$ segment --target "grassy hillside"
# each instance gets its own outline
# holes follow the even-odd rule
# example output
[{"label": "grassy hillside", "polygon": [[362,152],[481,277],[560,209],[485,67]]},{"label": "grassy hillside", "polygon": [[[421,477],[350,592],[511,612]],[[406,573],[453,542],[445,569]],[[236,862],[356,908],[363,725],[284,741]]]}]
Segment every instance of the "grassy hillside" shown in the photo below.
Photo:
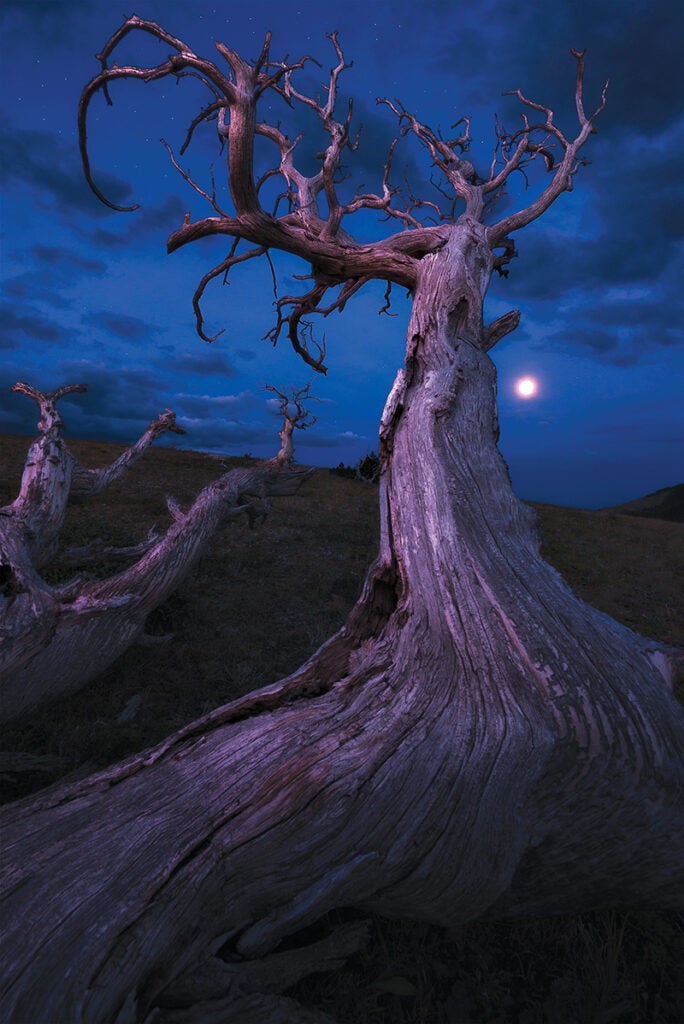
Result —
[{"label": "grassy hillside", "polygon": [[[252,530],[241,520],[228,527],[180,590],[149,618],[148,632],[172,637],[153,646],[134,647],[87,690],[0,736],[0,749],[17,761],[17,754],[43,758],[30,771],[1,773],[5,799],[13,799],[63,777],[83,774],[151,744],[206,711],[292,671],[343,622],[357,595],[377,544],[377,489],[320,469],[296,496],[275,501],[268,519]],[[474,925],[453,935],[425,926],[376,921],[372,946],[336,976],[315,978],[298,988],[302,1000],[333,1013],[342,1024],[418,1022],[425,1024],[578,1024],[582,1022],[629,1024],[674,1024],[684,1019],[684,1005],[677,1003],[677,972],[684,955],[682,919],[674,916],[614,913],[504,925]],[[684,574],[684,525],[620,514],[538,506],[545,557],[561,571],[579,595],[641,633],[684,647],[684,623],[679,582]],[[196,453],[153,448],[125,479],[88,504],[70,510],[64,540],[79,545],[100,536],[119,546],[137,542],[154,523],[164,528],[170,521],[163,496],[170,494],[185,507],[201,487],[223,471],[216,459]],[[15,497],[29,438],[0,437],[0,506]],[[74,441],[72,448],[85,465],[100,466],[117,456],[122,446]],[[114,568],[102,563],[96,570],[105,575]]]},{"label": "grassy hillside", "polygon": [[621,505],[615,506],[608,510],[623,514],[672,520],[676,522],[684,522],[684,484],[679,484],[664,488]]}]

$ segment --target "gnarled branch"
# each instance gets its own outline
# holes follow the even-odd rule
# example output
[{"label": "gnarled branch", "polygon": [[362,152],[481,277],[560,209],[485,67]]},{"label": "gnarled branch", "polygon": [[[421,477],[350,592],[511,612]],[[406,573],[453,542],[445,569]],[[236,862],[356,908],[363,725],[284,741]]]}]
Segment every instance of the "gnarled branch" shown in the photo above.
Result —
[{"label": "gnarled branch", "polygon": [[305,430],[317,423],[317,417],[307,408],[305,403],[312,401],[321,401],[311,393],[311,380],[304,387],[286,392],[277,389],[274,385],[265,384],[263,389],[276,396],[278,404],[278,410],[283,419],[279,436],[281,440],[281,447],[278,453],[270,462],[276,465],[292,465],[294,460],[294,453],[293,434],[295,429]]},{"label": "gnarled branch", "polygon": [[[170,409],[153,421],[138,441],[104,470],[85,470],[72,455],[61,436],[62,420],[55,403],[66,394],[86,391],[86,385],[67,385],[46,394],[21,381],[13,389],[32,398],[41,408],[40,437],[30,446],[18,499],[0,511],[0,678],[0,720],[12,720],[43,704],[79,689],[110,664],[143,633],[146,616],[169,595],[197,561],[219,528],[236,516],[262,506],[268,496],[293,492],[310,473],[273,461],[249,470],[230,470],[203,490],[185,514],[170,500],[173,523],[162,536],[153,531],[140,543],[118,548],[97,541],[79,548],[62,549],[61,538],[68,501],[98,494],[133,465],[159,436],[168,431],[184,434]],[[122,571],[101,581],[78,576],[59,586],[51,586],[39,572],[45,567],[82,567],[102,559],[135,561]]]},{"label": "gnarled branch", "polygon": [[160,413],[151,423],[135,444],[127,449],[109,466],[98,470],[87,470],[74,459],[70,495],[71,500],[77,500],[100,493],[140,459],[145,452],[159,437],[168,432],[185,436],[186,430],[176,423],[176,413],[167,408],[164,413]]},{"label": "gnarled branch", "polygon": [[[202,278],[193,297],[197,331],[208,342],[219,336],[206,334],[200,303],[207,285],[236,265],[278,248],[310,262],[316,286],[303,296],[280,301],[276,326],[267,336],[276,341],[285,322],[295,351],[316,371],[325,373],[323,344],[315,344],[306,315],[316,311],[327,287],[340,284],[348,297],[369,279],[380,279],[415,289],[421,259],[443,246],[458,221],[458,204],[464,203],[466,217],[481,222],[504,191],[509,178],[539,158],[554,177],[533,203],[488,228],[491,249],[504,248],[504,254],[495,256],[494,266],[500,273],[512,255],[507,236],[541,215],[562,192],[572,187],[572,180],[582,161],[578,155],[605,104],[607,84],[595,113],[586,116],[583,98],[584,52],[572,51],[577,63],[575,98],[580,131],[572,141],[555,124],[553,110],[514,90],[524,108],[521,128],[511,133],[496,121],[496,146],[488,177],[481,177],[467,156],[471,139],[469,118],[462,118],[450,127],[459,133],[445,139],[397,101],[379,99],[398,117],[399,137],[412,133],[426,149],[447,183],[434,185],[449,202],[448,207],[408,191],[408,199],[399,201],[400,191],[390,180],[397,138],[390,145],[379,193],[359,189],[344,203],[338,193],[343,153],[356,151],[360,139],[351,135],[353,107],[350,101],[343,119],[335,116],[340,77],[348,67],[336,32],[329,35],[337,58],[325,87],[325,99],[307,95],[295,86],[294,76],[312,57],[276,62],[270,56],[271,35],[267,34],[260,56],[253,65],[221,42],[216,49],[230,67],[229,78],[212,62],[154,23],[132,15],[113,35],[100,53],[101,71],[85,88],[79,106],[80,143],[86,178],[97,195],[111,206],[94,183],[88,155],[86,118],[91,99],[102,90],[109,103],[109,83],[131,77],[147,82],[167,77],[196,76],[206,87],[212,97],[191,122],[181,152],[186,149],[199,123],[215,119],[220,143],[228,142],[228,182],[234,212],[220,206],[212,176],[211,192],[199,185],[178,163],[168,143],[164,142],[176,167],[191,187],[212,207],[215,215],[192,222],[188,214],[182,226],[169,237],[169,252],[202,237],[224,234],[234,239],[228,255]],[[329,142],[318,155],[319,169],[313,174],[304,174],[295,163],[300,134],[292,140],[280,126],[257,119],[257,103],[270,90],[291,106],[299,103],[318,115]],[[109,61],[124,37],[133,31],[143,31],[171,46],[174,52],[157,66],[109,66]],[[342,224],[360,210],[373,210],[402,226],[392,237],[361,245]],[[279,160],[256,180],[254,170],[254,144],[257,136],[272,142]],[[270,213],[262,207],[259,196],[263,184],[279,174],[286,184]],[[239,241],[252,244],[248,252],[237,254]],[[281,315],[284,304],[293,308],[286,318]],[[288,210],[277,214],[284,198]],[[530,121],[528,111],[543,117]]]},{"label": "gnarled branch", "polygon": [[[572,190],[574,176],[582,162],[577,155],[595,129],[595,121],[605,107],[609,81],[603,87],[599,104],[589,117],[585,115],[583,101],[584,51],[570,51],[577,62],[575,90],[575,100],[580,129],[574,139],[570,140],[555,124],[553,110],[528,98],[518,89],[506,94],[517,96],[524,106],[544,114],[544,122],[531,125],[523,113],[523,128],[511,135],[502,131],[500,137],[505,160],[503,168],[486,183],[485,190],[490,193],[498,190],[515,170],[520,170],[529,162],[539,156],[543,157],[547,171],[553,174],[552,180],[535,200],[525,208],[504,218],[489,228],[489,237],[493,247],[500,244],[507,235],[525,226],[542,215],[563,192]],[[549,145],[550,139],[563,154],[557,162]]]}]

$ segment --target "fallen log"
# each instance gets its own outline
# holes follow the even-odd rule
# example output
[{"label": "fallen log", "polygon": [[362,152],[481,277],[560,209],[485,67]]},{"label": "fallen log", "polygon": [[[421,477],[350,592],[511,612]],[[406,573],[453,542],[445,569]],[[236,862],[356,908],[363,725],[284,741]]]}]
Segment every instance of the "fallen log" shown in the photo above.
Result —
[{"label": "fallen log", "polygon": [[[95,543],[80,549],[60,549],[60,538],[69,501],[85,499],[100,492],[139,459],[152,442],[165,431],[186,432],[175,424],[175,415],[168,410],[150,425],[138,442],[103,470],[87,470],[75,460],[61,434],[62,422],[56,402],[66,394],[85,391],[85,385],[65,386],[45,395],[21,382],[14,389],[32,397],[40,406],[39,438],[30,446],[18,498],[0,511],[0,724],[15,721],[43,705],[79,690],[115,661],[133,643],[143,636],[147,616],[177,588],[217,534],[233,517],[262,509],[267,496],[292,494],[313,471],[276,464],[230,470],[203,489],[185,513],[169,498],[173,523],[162,537],[153,532],[143,542],[123,549]],[[104,581],[77,575],[62,585],[49,585],[39,571],[47,565],[83,565],[100,558],[138,560]]]}]

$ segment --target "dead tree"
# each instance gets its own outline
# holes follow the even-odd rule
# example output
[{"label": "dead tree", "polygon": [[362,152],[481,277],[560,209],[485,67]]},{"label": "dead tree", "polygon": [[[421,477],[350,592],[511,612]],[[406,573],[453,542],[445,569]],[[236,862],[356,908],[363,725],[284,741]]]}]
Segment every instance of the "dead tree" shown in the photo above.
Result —
[{"label": "dead tree", "polygon": [[275,395],[279,403],[278,408],[283,418],[282,426],[278,436],[281,441],[281,448],[272,461],[275,465],[290,466],[294,463],[294,445],[293,436],[295,429],[304,430],[312,426],[317,422],[317,418],[306,407],[305,403],[311,401],[319,401],[310,391],[312,381],[300,389],[292,389],[288,392],[283,392],[271,385],[265,385],[265,389]]},{"label": "dead tree", "polygon": [[[511,132],[499,125],[491,165],[480,174],[468,158],[469,122],[447,139],[394,102],[400,135],[414,134],[443,178],[433,198],[403,201],[392,183],[392,143],[379,190],[341,199],[337,183],[342,157],[354,146],[351,105],[340,121],[335,113],[339,77],[346,66],[337,38],[330,36],[337,56],[322,100],[297,91],[294,71],[304,64],[273,61],[267,42],[253,65],[221,43],[217,65],[153,23],[132,16],[108,41],[100,56],[102,69],[82,94],[80,121],[86,174],[93,180],[86,150],[85,117],[93,97],[120,79],[200,78],[209,98],[187,132],[214,118],[227,154],[231,209],[195,182],[213,208],[208,218],[183,223],[169,238],[170,251],[211,234],[233,239],[225,260],[205,275],[194,298],[199,331],[204,332],[199,300],[209,281],[276,247],[308,261],[314,277],[309,292],[280,299],[275,335],[286,329],[295,351],[321,371],[324,351],[307,326],[313,315],[339,309],[370,279],[407,287],[413,299],[405,356],[380,421],[381,549],[346,625],[292,676],[214,712],[144,753],[87,780],[19,802],[4,813],[4,1005],[11,1021],[167,1022],[312,1020],[277,995],[298,976],[347,953],[363,936],[346,931],[328,936],[326,949],[279,944],[335,906],[451,925],[474,919],[562,913],[606,906],[681,907],[684,892],[681,786],[684,777],[682,711],[670,695],[667,652],[580,601],[540,555],[533,513],[514,496],[496,441],[495,371],[487,351],[518,324],[514,311],[486,325],[482,303],[493,270],[503,270],[515,253],[511,237],[571,188],[606,95],[589,115],[583,101],[584,55],[575,52],[577,132],[569,136],[556,124],[552,110],[518,92],[523,121]],[[297,168],[297,139],[260,119],[256,109],[265,93],[316,113],[329,138],[317,173],[309,177]],[[513,174],[537,166],[548,172],[535,199],[498,220],[491,206]],[[171,54],[154,68],[109,63],[119,45],[131,31],[147,32]],[[373,243],[354,241],[348,223],[359,210],[377,210],[399,230]],[[269,140],[277,151],[274,171],[257,181],[253,164],[254,139]],[[263,184],[280,174],[284,197],[269,211],[259,202]]]},{"label": "dead tree", "polygon": [[[151,443],[167,431],[185,434],[169,409],[152,422],[136,444],[126,450],[109,467],[88,471],[76,460],[62,436],[63,422],[56,403],[65,395],[86,390],[85,384],[67,385],[46,394],[20,381],[12,389],[33,399],[40,408],[39,435],[29,449],[18,497],[0,513],[0,724],[24,717],[40,706],[79,690],[105,669],[133,643],[143,638],[146,619],[174,590],[195,565],[219,528],[269,494],[290,493],[308,475],[306,471],[279,473],[277,465],[231,470],[202,490],[186,514],[169,498],[174,522],[162,537],[153,532],[137,545],[118,549],[96,542],[81,548],[63,549],[61,539],[68,502],[83,500],[101,492],[142,456]],[[106,579],[90,579],[80,574],[61,585],[51,586],[39,572],[47,566],[84,567],[102,559],[128,561],[128,567]]]}]

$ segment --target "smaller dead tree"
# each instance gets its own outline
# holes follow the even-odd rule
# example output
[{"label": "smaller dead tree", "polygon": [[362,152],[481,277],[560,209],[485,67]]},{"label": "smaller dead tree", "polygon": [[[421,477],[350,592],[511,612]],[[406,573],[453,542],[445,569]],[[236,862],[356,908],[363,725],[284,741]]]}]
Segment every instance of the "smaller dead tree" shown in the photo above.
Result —
[{"label": "smaller dead tree", "polygon": [[[12,389],[33,399],[40,409],[39,435],[28,451],[18,498],[0,510],[0,723],[13,721],[54,700],[77,691],[104,670],[133,643],[143,637],[147,616],[177,588],[207,547],[215,533],[233,517],[262,506],[266,497],[292,493],[313,470],[295,470],[276,460],[248,468],[232,469],[202,490],[188,511],[184,513],[172,498],[166,500],[174,522],[162,536],[153,531],[137,545],[117,549],[98,541],[80,548],[63,548],[61,538],[68,504],[100,493],[138,460],[156,439],[166,432],[185,433],[170,409],[159,415],[136,442],[106,468],[88,471],[73,455],[62,436],[63,421],[56,404],[65,395],[87,391],[85,384],[67,385],[45,394],[21,381]],[[82,572],[60,585],[51,585],[40,572],[47,567],[85,567],[103,558],[133,563],[107,579],[92,579]]]},{"label": "smaller dead tree", "polygon": [[289,392],[283,392],[271,385],[265,385],[263,389],[275,395],[278,402],[278,411],[283,417],[283,422],[279,435],[281,442],[281,448],[275,457],[270,460],[271,464],[286,467],[292,466],[294,462],[294,447],[293,436],[295,429],[305,430],[317,422],[317,418],[305,407],[305,402],[314,401],[320,401],[317,397],[311,394],[311,380],[307,385],[297,390],[292,388]]}]

